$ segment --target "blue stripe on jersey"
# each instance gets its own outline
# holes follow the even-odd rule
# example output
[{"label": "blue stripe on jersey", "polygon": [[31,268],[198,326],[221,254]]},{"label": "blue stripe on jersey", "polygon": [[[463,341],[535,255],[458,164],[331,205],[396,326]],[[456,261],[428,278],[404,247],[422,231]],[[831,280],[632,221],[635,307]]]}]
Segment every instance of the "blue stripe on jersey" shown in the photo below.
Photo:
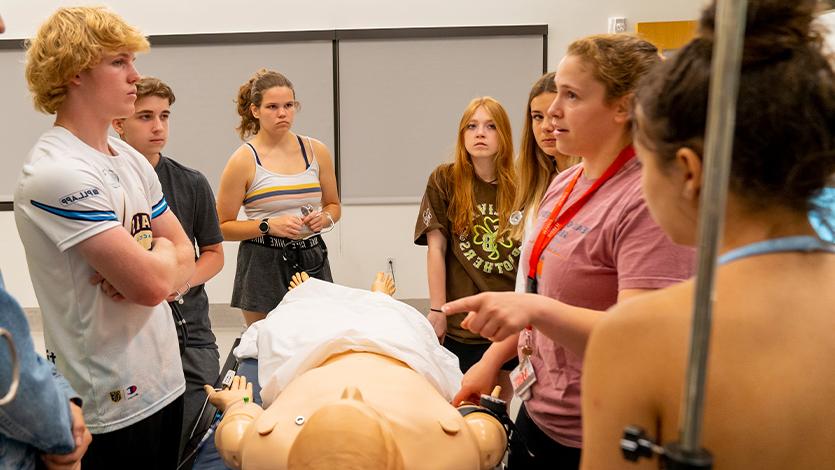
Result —
[{"label": "blue stripe on jersey", "polygon": [[41,203],[34,200],[30,200],[32,205],[45,211],[68,219],[88,221],[119,221],[114,211],[71,211],[58,208]]},{"label": "blue stripe on jersey", "polygon": [[168,207],[168,205],[164,195],[161,200],[152,207],[152,218],[155,218],[163,214]]}]

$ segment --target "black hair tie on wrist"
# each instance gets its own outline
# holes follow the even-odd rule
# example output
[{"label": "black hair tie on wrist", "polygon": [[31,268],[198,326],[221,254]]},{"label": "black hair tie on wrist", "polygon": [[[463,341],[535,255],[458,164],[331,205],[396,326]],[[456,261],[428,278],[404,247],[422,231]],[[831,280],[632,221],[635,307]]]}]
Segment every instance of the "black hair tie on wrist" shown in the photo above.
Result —
[{"label": "black hair tie on wrist", "polygon": [[430,311],[441,313],[442,313],[444,312],[440,309],[432,308],[430,306]]}]

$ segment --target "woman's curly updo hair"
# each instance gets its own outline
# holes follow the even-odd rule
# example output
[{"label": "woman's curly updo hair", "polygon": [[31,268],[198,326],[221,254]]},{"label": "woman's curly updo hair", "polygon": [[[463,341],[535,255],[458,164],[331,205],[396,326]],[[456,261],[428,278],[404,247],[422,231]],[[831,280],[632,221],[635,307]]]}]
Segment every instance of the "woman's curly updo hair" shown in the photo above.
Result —
[{"label": "woman's curly updo hair", "polygon": [[263,68],[258,71],[246,82],[240,87],[236,101],[238,114],[241,118],[241,123],[236,129],[239,133],[240,137],[244,140],[258,133],[260,129],[260,121],[254,117],[251,110],[251,104],[259,108],[262,102],[264,93],[268,90],[274,87],[287,87],[292,91],[295,99],[295,90],[290,80],[279,72]]}]

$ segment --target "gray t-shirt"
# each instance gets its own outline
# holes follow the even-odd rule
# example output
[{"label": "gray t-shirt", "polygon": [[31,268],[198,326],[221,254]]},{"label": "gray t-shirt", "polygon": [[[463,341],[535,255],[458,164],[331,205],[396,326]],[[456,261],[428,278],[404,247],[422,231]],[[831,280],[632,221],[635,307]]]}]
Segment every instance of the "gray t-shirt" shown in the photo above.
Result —
[{"label": "gray t-shirt", "polygon": [[[185,166],[171,159],[161,155],[158,163],[155,168],[168,204],[181,223],[186,234],[194,245],[201,247],[216,244],[223,241],[217,216],[214,196],[206,177],[200,172]],[[188,328],[188,347],[217,347],[208,314],[208,298],[203,285],[193,286],[183,299],[184,303],[179,306]]]}]

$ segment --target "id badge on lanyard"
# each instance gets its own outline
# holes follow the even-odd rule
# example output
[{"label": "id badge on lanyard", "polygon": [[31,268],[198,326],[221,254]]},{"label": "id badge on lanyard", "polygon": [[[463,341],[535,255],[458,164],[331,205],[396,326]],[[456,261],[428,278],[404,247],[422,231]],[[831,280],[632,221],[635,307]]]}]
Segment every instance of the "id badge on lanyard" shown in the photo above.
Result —
[{"label": "id badge on lanyard", "polygon": [[521,351],[521,360],[515,369],[510,372],[510,379],[514,392],[521,400],[526,401],[531,398],[531,387],[536,381],[536,377],[535,372],[530,360],[533,351],[532,344],[532,328],[528,327],[523,331],[524,341]]}]

